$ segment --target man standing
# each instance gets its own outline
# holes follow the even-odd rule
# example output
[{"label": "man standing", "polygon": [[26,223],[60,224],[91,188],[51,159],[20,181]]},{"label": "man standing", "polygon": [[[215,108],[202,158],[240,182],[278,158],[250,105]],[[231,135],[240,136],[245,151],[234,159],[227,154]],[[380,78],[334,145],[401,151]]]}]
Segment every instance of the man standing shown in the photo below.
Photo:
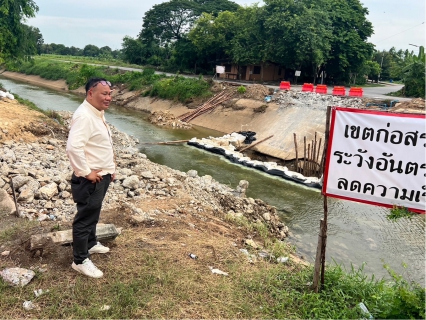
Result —
[{"label": "man standing", "polygon": [[104,112],[109,106],[111,99],[111,83],[103,78],[92,78],[85,84],[86,98],[73,115],[66,149],[73,171],[71,182],[73,199],[77,206],[77,213],[73,222],[73,252],[74,260],[72,264],[73,269],[89,277],[98,278],[103,277],[103,272],[98,269],[90,259],[90,254],[97,253],[107,253],[110,249],[97,242],[96,234],[96,226],[99,220],[102,203],[110,183],[115,177],[115,169],[112,139],[110,131],[105,121]]}]

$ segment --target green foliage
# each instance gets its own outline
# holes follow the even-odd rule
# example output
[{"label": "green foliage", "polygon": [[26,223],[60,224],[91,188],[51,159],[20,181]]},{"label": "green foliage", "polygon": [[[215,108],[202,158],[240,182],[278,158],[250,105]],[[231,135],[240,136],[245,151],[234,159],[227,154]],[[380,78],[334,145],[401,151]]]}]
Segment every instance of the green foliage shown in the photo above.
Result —
[{"label": "green foliage", "polygon": [[[263,306],[268,317],[277,318],[325,319],[359,319],[363,317],[361,310],[358,306],[360,302],[364,303],[374,318],[391,319],[424,318],[425,290],[417,285],[411,286],[399,276],[395,278],[396,282],[388,282],[384,280],[375,280],[374,276],[370,278],[363,273],[363,268],[357,269],[352,268],[348,273],[340,266],[331,266],[326,269],[324,286],[318,294],[314,293],[308,285],[312,280],[313,267],[306,268],[297,272],[288,273],[276,271],[268,274],[259,274],[257,278],[241,283],[245,290],[250,287],[260,295],[272,299],[273,303]],[[289,310],[294,311],[290,316]]]},{"label": "green foliage", "polygon": [[403,74],[402,79],[404,83],[405,87],[405,95],[412,97],[425,97],[425,76],[426,60],[425,56],[424,47],[420,46],[418,55],[411,55],[407,57],[406,66],[402,70]]},{"label": "green foliage", "polygon": [[36,3],[32,0],[4,0],[0,2],[0,64],[2,64],[6,58],[16,58],[21,57],[29,51],[33,51],[30,48],[37,45],[37,39],[35,42],[32,36],[29,32],[29,27],[24,25],[22,22],[25,18],[30,18],[35,16],[35,14],[38,10]]},{"label": "green foliage", "polygon": [[401,218],[407,218],[411,219],[413,215],[416,215],[412,212],[411,212],[405,207],[394,206],[390,211],[390,213],[391,214],[387,215],[387,219],[392,220],[390,221],[395,221]]},{"label": "green foliage", "polygon": [[184,102],[191,98],[198,97],[207,97],[211,96],[211,92],[209,91],[210,85],[206,81],[202,80],[180,77],[182,76],[176,76],[172,78],[163,79],[153,84],[152,89],[150,93],[151,96],[157,96],[164,99],[171,99],[179,101]]},{"label": "green foliage", "polygon": [[244,86],[239,86],[237,90],[238,93],[243,94],[247,91],[246,87]]}]

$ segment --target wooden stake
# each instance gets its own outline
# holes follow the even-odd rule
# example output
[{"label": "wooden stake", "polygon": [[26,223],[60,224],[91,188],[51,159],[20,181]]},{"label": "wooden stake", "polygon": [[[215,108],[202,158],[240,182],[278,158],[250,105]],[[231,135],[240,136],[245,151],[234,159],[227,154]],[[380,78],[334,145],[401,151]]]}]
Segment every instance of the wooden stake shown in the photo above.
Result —
[{"label": "wooden stake", "polygon": [[239,151],[241,154],[244,151],[249,149],[260,143],[273,137],[273,135],[270,136],[255,143],[251,145],[240,150]]},{"label": "wooden stake", "polygon": [[320,274],[321,264],[321,260],[322,254],[321,256],[322,246],[323,243],[322,238],[324,225],[324,221],[322,218],[320,221],[320,231],[318,235],[318,242],[317,246],[316,257],[314,267],[314,274],[312,288],[316,294],[317,293],[319,292],[319,284]]},{"label": "wooden stake", "polygon": [[308,151],[307,158],[308,158],[307,169],[307,175],[304,176],[310,176],[310,151],[311,147],[310,149],[310,144],[308,144],[308,149],[307,147]]},{"label": "wooden stake", "polygon": [[298,172],[299,172],[298,165],[298,148],[297,144],[296,133],[294,133],[294,137],[295,151],[296,158],[295,159],[295,171]]},{"label": "wooden stake", "polygon": [[303,171],[303,175],[306,176],[308,175],[306,175],[307,167],[307,161],[306,146],[306,136],[304,136],[304,158]]},{"label": "wooden stake", "polygon": [[313,163],[313,168],[314,172],[313,172],[312,176],[316,176],[317,167],[316,160],[316,155],[317,149],[316,151],[317,145],[317,132],[315,132],[314,141],[313,155],[312,159]]}]

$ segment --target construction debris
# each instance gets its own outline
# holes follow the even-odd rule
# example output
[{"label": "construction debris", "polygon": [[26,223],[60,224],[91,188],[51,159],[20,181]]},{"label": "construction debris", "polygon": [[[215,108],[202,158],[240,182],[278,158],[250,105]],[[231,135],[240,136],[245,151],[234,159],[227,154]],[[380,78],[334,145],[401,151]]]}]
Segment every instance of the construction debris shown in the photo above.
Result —
[{"label": "construction debris", "polygon": [[263,85],[258,84],[254,84],[246,87],[247,89],[245,93],[244,94],[244,98],[252,99],[257,100],[262,100],[262,102],[265,98],[266,95],[267,97],[270,93],[270,89],[267,87]]},{"label": "construction debris", "polygon": [[204,113],[211,112],[219,105],[228,100],[231,99],[234,94],[234,92],[225,90],[214,96],[202,105],[193,111],[184,114],[178,117],[178,120],[185,121],[183,122],[188,122]]},{"label": "construction debris", "polygon": [[[63,245],[72,243],[72,230],[70,229],[68,230],[60,231],[48,233],[33,235],[31,237],[31,242],[30,249],[32,250],[41,249],[45,246],[49,244]],[[112,224],[98,224],[96,230],[97,240],[113,240],[120,234],[116,227]]]},{"label": "construction debris", "polygon": [[152,112],[148,119],[151,123],[156,125],[163,126],[169,126],[174,128],[185,129],[191,129],[192,125],[186,122],[183,122],[178,119],[172,114],[169,112],[157,111],[153,111],[155,112]]}]

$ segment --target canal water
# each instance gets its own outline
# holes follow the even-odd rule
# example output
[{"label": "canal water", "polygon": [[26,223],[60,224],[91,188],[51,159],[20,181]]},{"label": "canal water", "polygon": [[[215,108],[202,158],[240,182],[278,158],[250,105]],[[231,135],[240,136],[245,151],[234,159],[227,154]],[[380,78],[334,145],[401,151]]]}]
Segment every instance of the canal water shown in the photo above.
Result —
[{"label": "canal water", "polygon": [[[337,263],[344,265],[348,271],[352,266],[356,268],[364,266],[365,273],[388,278],[388,272],[383,268],[385,264],[408,280],[412,280],[424,285],[425,277],[425,215],[417,215],[410,220],[402,219],[396,222],[387,221],[386,215],[389,211],[384,208],[329,198],[328,234],[326,258],[329,264]],[[261,199],[276,207],[282,219],[290,229],[292,235],[287,239],[297,247],[297,253],[312,263],[315,258],[319,227],[319,221],[323,215],[323,201],[319,190],[315,190],[232,163],[217,155],[186,145],[171,146],[159,145],[140,145],[140,149],[150,160],[184,172],[193,169],[198,171],[199,175],[210,175],[219,182],[235,188],[240,180],[249,180],[248,196]],[[148,114],[113,105],[107,110],[106,117],[108,121],[122,131],[137,138],[142,143],[189,139],[193,137],[221,136],[221,133],[199,127],[189,130],[181,130],[154,126],[147,120]],[[84,98],[72,94],[53,91],[0,77],[0,83],[10,91],[35,103],[39,108],[61,111],[74,111]]]}]

